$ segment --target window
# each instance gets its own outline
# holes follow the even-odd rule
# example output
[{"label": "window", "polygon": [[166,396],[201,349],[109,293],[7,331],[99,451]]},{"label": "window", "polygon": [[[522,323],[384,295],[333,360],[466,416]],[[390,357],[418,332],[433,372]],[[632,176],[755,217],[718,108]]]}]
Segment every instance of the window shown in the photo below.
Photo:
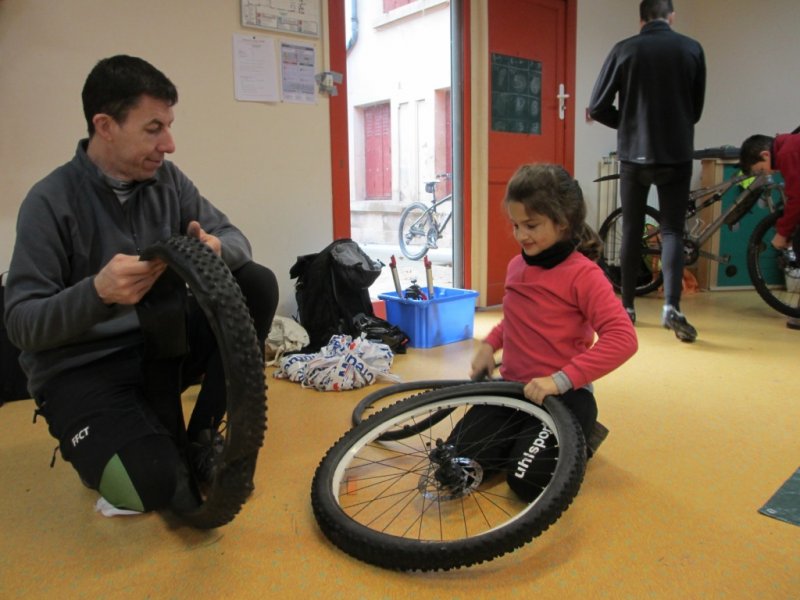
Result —
[{"label": "window", "polygon": [[392,190],[391,165],[391,134],[390,105],[388,102],[364,108],[364,137],[366,188],[366,199],[375,200],[381,200],[390,199]]},{"label": "window", "polygon": [[385,14],[395,9],[411,3],[416,0],[383,0],[383,10]]},{"label": "window", "polygon": [[452,193],[452,131],[451,94],[449,89],[435,91],[435,171],[437,175],[442,174],[448,175],[446,179],[440,182],[437,188],[437,198]]}]

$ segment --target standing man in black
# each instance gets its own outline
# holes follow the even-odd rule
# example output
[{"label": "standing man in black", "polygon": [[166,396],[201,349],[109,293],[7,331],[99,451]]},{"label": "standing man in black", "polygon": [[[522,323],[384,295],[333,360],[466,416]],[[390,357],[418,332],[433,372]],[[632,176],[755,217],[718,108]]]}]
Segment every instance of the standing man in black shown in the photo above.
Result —
[{"label": "standing man in black", "polygon": [[705,96],[706,68],[703,49],[698,42],[672,30],[674,12],[672,0],[643,0],[640,4],[641,29],[639,34],[618,42],[610,52],[596,81],[589,107],[590,118],[617,130],[617,154],[620,161],[621,203],[623,214],[623,237],[621,257],[622,301],[631,319],[635,322],[634,295],[637,273],[641,258],[645,210],[650,185],[657,187],[661,215],[662,269],[664,277],[665,303],[662,314],[662,326],[672,330],[680,341],[693,342],[698,334],[680,311],[684,259],[682,242],[685,214],[691,182],[694,127],[701,117]]}]

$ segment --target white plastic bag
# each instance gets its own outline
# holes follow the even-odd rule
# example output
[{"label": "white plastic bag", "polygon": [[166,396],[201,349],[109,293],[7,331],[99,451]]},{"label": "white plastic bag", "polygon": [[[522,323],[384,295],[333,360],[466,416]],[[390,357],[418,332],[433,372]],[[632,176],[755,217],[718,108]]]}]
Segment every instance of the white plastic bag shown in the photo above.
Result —
[{"label": "white plastic bag", "polygon": [[368,340],[364,336],[354,339],[346,335],[335,335],[319,353],[309,354],[296,354],[285,356],[278,361],[278,368],[274,373],[274,377],[300,383],[305,387],[312,387],[321,391],[340,391],[356,389],[369,385],[380,379],[396,382],[400,381],[399,377],[390,373],[393,358],[393,354],[388,345]]},{"label": "white plastic bag", "polygon": [[266,355],[268,359],[267,366],[277,364],[278,360],[287,352],[297,352],[309,344],[309,336],[307,332],[301,325],[291,318],[276,315],[273,319],[272,325],[265,344]]}]

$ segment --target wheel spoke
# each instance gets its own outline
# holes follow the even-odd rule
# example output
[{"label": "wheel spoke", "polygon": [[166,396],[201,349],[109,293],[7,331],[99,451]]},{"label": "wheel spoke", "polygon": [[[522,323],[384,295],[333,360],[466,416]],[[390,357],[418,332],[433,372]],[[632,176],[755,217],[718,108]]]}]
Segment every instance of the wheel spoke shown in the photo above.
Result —
[{"label": "wheel spoke", "polygon": [[[499,550],[496,543],[478,541],[484,537],[517,527],[529,528],[528,538],[538,535],[538,511],[551,509],[552,501],[540,502],[546,495],[571,500],[581,480],[585,458],[578,425],[570,414],[567,423],[556,422],[550,413],[526,400],[507,396],[459,396],[449,389],[437,389],[399,402],[361,422],[331,449],[316,473],[312,496],[315,512],[324,532],[333,518],[334,541],[352,554],[378,564],[382,560],[363,545],[361,529],[381,534],[390,548],[403,541],[402,557],[421,569],[446,568],[458,547],[465,546],[479,553],[490,553],[482,561],[511,548]],[[537,431],[545,431],[553,446],[541,450],[534,467],[530,466],[533,501],[524,501],[509,487],[519,463],[497,449],[506,447],[506,453],[522,439],[528,440]],[[470,415],[479,408],[478,415],[498,413],[497,424],[487,436]],[[437,542],[441,555],[431,558],[429,542]],[[463,388],[480,389],[480,384],[469,384]],[[562,488],[568,481],[569,492],[564,495]],[[353,529],[352,543],[341,538],[348,537]],[[566,505],[556,508],[559,515]],[[324,498],[334,501],[330,506]]]}]

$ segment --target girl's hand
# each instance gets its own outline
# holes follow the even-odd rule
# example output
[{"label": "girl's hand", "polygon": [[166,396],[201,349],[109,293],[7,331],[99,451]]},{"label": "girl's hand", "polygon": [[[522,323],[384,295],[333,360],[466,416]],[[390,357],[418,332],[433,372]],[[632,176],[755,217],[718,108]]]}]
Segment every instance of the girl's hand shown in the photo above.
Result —
[{"label": "girl's hand", "polygon": [[471,365],[470,378],[474,380],[479,380],[486,377],[490,377],[495,368],[494,353],[494,349],[488,343],[482,342],[474,356]]},{"label": "girl's hand", "polygon": [[552,377],[532,378],[524,387],[524,394],[527,399],[541,406],[545,397],[549,395],[558,395],[558,387]]}]

